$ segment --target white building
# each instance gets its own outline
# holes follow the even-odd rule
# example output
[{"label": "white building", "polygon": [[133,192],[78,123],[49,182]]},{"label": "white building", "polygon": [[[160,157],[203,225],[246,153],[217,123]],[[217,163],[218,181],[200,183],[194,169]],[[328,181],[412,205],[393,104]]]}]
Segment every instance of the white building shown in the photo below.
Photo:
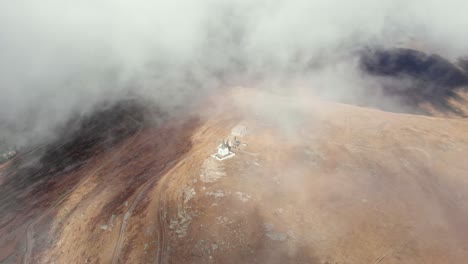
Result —
[{"label": "white building", "polygon": [[217,151],[217,153],[210,155],[220,161],[233,157],[234,155],[235,157],[235,153],[231,152],[230,149],[228,142],[224,141],[218,146]]},{"label": "white building", "polygon": [[218,152],[217,152],[219,156],[225,156],[229,154],[230,153],[230,149],[229,145],[225,142],[223,141],[218,147]]}]

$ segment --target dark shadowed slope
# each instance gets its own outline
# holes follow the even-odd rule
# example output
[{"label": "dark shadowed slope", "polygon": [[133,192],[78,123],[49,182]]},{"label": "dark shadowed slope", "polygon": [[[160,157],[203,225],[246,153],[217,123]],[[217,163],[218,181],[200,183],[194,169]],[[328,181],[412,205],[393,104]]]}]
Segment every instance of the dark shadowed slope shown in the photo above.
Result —
[{"label": "dark shadowed slope", "polygon": [[460,101],[468,104],[463,97],[459,96],[458,91],[465,90],[468,83],[468,76],[466,69],[465,60],[461,60],[456,64],[436,54],[428,54],[416,50],[399,48],[401,49],[370,49],[363,52],[361,58],[361,68],[367,73],[374,76],[381,77],[381,83],[385,93],[400,99],[406,105],[413,106],[418,110],[423,111],[418,106],[422,103],[428,103],[440,111],[444,111],[453,112],[460,115],[465,115],[462,111],[450,103],[450,100]]},{"label": "dark shadowed slope", "polygon": [[0,198],[0,248],[9,247],[11,250],[0,250],[0,261],[16,260],[21,256],[23,248],[18,235],[23,234],[29,223],[41,213],[49,208],[62,197],[86,175],[76,174],[89,164],[91,160],[101,156],[113,149],[118,148],[121,143],[140,129],[141,125],[136,120],[142,121],[144,108],[135,101],[129,100],[104,107],[91,115],[77,118],[67,124],[54,142],[31,149],[19,154],[16,158],[5,164],[1,171]]}]

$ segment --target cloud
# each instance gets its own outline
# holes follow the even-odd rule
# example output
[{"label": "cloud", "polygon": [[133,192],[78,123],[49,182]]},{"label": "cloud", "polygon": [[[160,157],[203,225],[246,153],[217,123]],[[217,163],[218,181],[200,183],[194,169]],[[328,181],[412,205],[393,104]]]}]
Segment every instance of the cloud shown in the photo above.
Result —
[{"label": "cloud", "polygon": [[[362,83],[362,76],[354,72],[353,52],[367,45],[391,46],[403,41],[407,45],[417,45],[451,58],[467,54],[468,18],[463,12],[468,8],[468,2],[453,0],[374,1],[302,0],[201,0],[197,1],[167,0],[152,1],[148,0],[95,0],[71,1],[48,0],[40,1],[19,0],[0,2],[0,123],[2,136],[26,142],[48,136],[55,126],[64,122],[73,114],[88,112],[103,101],[117,100],[128,95],[128,91],[150,98],[166,109],[178,107],[195,95],[199,96],[218,88],[250,79],[303,79],[303,84],[310,80],[311,87],[319,83],[324,92],[346,97]],[[349,85],[349,89],[342,89],[342,85]]]}]

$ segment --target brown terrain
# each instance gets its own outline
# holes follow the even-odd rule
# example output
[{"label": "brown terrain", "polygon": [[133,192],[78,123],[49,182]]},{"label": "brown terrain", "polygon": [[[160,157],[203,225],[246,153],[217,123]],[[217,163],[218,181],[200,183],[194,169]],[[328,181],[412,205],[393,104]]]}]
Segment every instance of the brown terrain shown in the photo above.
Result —
[{"label": "brown terrain", "polygon": [[[148,116],[155,115],[155,111],[132,109],[104,113],[103,121],[90,121],[80,133],[51,147],[39,147],[12,160],[0,167],[0,263],[314,263],[319,264],[468,263],[468,123],[463,118],[435,117],[394,113],[319,100],[304,92],[298,91],[295,96],[239,88],[225,91],[191,108],[186,112],[152,121]],[[228,136],[238,123],[247,126],[247,134],[239,139],[243,144],[233,150],[236,154],[233,158],[219,161],[211,157],[220,141]]]}]

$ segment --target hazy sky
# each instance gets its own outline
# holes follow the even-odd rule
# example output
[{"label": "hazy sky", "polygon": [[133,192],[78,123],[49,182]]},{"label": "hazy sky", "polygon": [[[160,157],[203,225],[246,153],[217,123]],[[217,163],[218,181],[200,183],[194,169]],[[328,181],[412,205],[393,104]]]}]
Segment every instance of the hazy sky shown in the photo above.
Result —
[{"label": "hazy sky", "polygon": [[[438,1],[434,0],[356,0],[352,1],[324,0],[207,0],[192,1],[172,0],[83,0],[79,1],[61,0],[16,0],[0,1],[0,133],[4,136],[24,141],[45,136],[58,124],[75,112],[84,113],[103,100],[116,100],[124,96],[129,89],[154,99],[156,103],[168,107],[175,107],[196,91],[208,92],[223,86],[223,81],[249,75],[257,75],[274,80],[287,78],[304,79],[302,83],[319,84],[329,94],[352,90],[366,83],[353,67],[352,51],[367,45],[393,46],[402,41],[431,52],[437,52],[450,58],[468,54],[468,30],[467,1],[457,0]],[[310,65],[320,65],[312,70]]]}]

